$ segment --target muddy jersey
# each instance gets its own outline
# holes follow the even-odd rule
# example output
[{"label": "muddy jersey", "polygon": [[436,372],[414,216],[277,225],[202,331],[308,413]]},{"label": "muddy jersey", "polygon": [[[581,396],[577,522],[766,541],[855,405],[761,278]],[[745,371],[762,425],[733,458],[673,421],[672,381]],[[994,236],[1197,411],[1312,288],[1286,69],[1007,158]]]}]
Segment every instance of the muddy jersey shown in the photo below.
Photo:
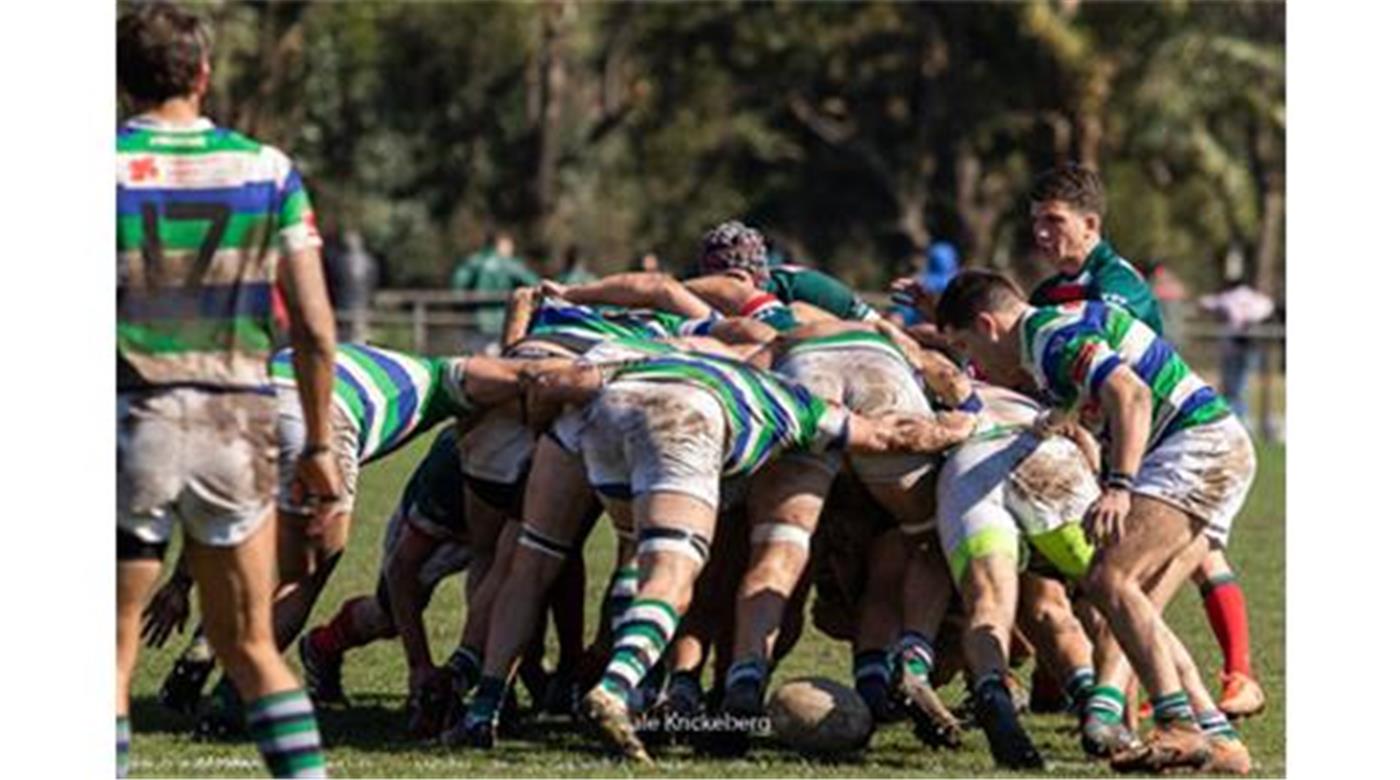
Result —
[{"label": "muddy jersey", "polygon": [[1148,450],[1177,431],[1218,421],[1230,415],[1229,407],[1221,396],[1192,371],[1171,345],[1145,324],[1117,306],[1094,301],[1031,309],[1018,324],[1023,368],[1030,372],[1051,403],[1066,410],[1079,409],[1081,422],[1101,436],[1107,435],[1107,422],[1097,399],[1102,383],[1117,367],[1127,365],[1149,389],[1152,396],[1151,431],[1148,442]]},{"label": "muddy jersey", "polygon": [[831,406],[802,387],[776,375],[730,359],[691,353],[675,352],[624,366],[613,375],[613,383],[680,383],[703,389],[720,401],[729,431],[722,476],[751,474],[775,454],[786,449],[823,450],[844,440],[849,415],[844,410]]},{"label": "muddy jersey", "polygon": [[288,254],[321,245],[308,195],[296,170],[283,152],[203,119],[179,126],[139,116],[123,124],[117,132],[117,345],[119,390],[178,385],[271,392],[266,362],[275,345],[274,292],[279,264]]},{"label": "muddy jersey", "polygon": [[575,340],[581,344],[591,344],[614,339],[658,340],[701,333],[711,320],[705,319],[690,319],[672,313],[652,310],[593,307],[565,302],[557,299],[546,299],[534,312],[527,332],[529,336],[562,336]]},{"label": "muddy jersey", "polygon": [[[413,355],[361,344],[337,344],[332,401],[355,427],[359,445],[359,462],[363,464],[388,454],[420,433],[451,417],[469,415],[474,407],[465,396],[460,360]],[[282,350],[270,362],[274,385],[295,387],[290,350]]]}]

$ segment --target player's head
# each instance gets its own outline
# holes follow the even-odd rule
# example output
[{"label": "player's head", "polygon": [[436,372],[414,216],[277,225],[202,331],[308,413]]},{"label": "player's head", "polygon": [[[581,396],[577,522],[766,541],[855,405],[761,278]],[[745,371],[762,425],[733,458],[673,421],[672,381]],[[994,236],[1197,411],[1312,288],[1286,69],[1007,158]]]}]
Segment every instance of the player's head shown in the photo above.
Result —
[{"label": "player's head", "polygon": [[1076,271],[1100,239],[1106,211],[1106,199],[1102,181],[1092,169],[1068,162],[1045,171],[1036,177],[1030,194],[1033,241],[1039,255],[1065,272]]},{"label": "player's head", "polygon": [[955,276],[939,298],[935,312],[935,323],[956,350],[977,363],[993,381],[1006,382],[1012,379],[1007,373],[1014,371],[1018,361],[1020,347],[1015,330],[1016,322],[1027,307],[1025,294],[1011,279],[998,273],[980,270],[968,270]]},{"label": "player's head", "polygon": [[210,68],[209,62],[212,40],[208,29],[199,17],[168,3],[155,2],[142,4],[119,19],[117,27],[117,72],[120,89],[138,106],[154,106],[176,98],[201,98],[208,88]]},{"label": "player's head", "polygon": [[699,272],[704,275],[737,271],[747,273],[757,283],[764,283],[769,277],[766,239],[759,231],[736,220],[730,220],[713,227],[704,234],[698,260]]}]

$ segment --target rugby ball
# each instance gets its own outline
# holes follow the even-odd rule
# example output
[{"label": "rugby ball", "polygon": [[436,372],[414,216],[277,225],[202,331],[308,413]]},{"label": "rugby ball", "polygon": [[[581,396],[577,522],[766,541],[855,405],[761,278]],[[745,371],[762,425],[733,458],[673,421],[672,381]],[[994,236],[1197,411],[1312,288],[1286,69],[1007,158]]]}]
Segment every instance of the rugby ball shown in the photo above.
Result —
[{"label": "rugby ball", "polygon": [[862,750],[868,743],[873,730],[872,714],[864,702],[853,690],[832,680],[818,677],[808,677],[786,682],[771,694],[767,708],[773,734],[783,744],[804,754],[838,754]]}]

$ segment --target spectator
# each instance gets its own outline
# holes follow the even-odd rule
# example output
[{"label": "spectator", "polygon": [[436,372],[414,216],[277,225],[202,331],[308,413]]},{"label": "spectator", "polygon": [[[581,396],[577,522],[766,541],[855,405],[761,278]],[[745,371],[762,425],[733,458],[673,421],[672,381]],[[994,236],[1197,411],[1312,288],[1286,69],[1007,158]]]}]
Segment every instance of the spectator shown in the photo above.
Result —
[{"label": "spectator", "polygon": [[[929,244],[925,253],[925,268],[914,277],[925,295],[936,298],[947,286],[953,277],[958,273],[960,265],[958,252],[951,243],[944,241],[934,241]],[[895,319],[908,327],[924,321],[917,308],[902,295],[895,295],[892,313]]]},{"label": "spectator", "polygon": [[1217,316],[1226,325],[1227,335],[1222,346],[1221,391],[1239,419],[1247,421],[1247,391],[1250,375],[1258,371],[1260,359],[1258,343],[1247,334],[1250,326],[1264,322],[1274,313],[1275,303],[1266,295],[1250,287],[1242,276],[1233,276],[1227,279],[1224,289],[1218,293],[1201,297],[1199,303],[1203,309]]},{"label": "spectator", "polygon": [[558,281],[568,285],[582,284],[596,280],[597,276],[592,270],[588,268],[577,245],[571,245],[566,249],[564,266]]},{"label": "spectator", "polygon": [[648,250],[636,259],[633,270],[641,272],[658,272],[662,271],[662,265],[658,256],[654,251]]},{"label": "spectator", "polygon": [[[499,232],[494,234],[489,245],[464,259],[456,268],[451,279],[451,289],[483,293],[506,293],[518,287],[539,284],[539,276],[514,255],[514,241],[509,233]],[[472,307],[473,327],[467,338],[467,346],[472,351],[488,351],[498,341],[504,322],[504,300],[497,303],[477,304]]]},{"label": "spectator", "polygon": [[343,234],[341,244],[334,253],[327,253],[327,274],[338,321],[350,323],[350,341],[363,343],[369,336],[368,313],[379,278],[379,261],[365,247],[362,236],[356,230],[348,230]]}]

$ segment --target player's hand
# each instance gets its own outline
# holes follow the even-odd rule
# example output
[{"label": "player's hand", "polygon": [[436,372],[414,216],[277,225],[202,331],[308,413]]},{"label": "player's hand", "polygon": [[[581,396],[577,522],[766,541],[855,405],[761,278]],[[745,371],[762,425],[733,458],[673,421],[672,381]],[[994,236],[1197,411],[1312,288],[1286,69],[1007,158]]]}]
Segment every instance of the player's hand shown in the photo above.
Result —
[{"label": "player's hand", "polygon": [[1131,495],[1129,491],[1120,487],[1111,487],[1105,489],[1085,513],[1084,528],[1086,538],[1096,546],[1101,546],[1115,544],[1123,538],[1125,522],[1131,506]]},{"label": "player's hand", "polygon": [[890,286],[891,298],[895,304],[913,307],[926,317],[932,320],[931,313],[933,300],[917,277],[910,276],[895,279]]},{"label": "player's hand", "polygon": [[553,280],[546,279],[541,281],[539,288],[540,294],[546,297],[552,297],[564,300],[568,300],[568,294],[570,289],[570,285],[558,282]]},{"label": "player's hand", "polygon": [[1032,432],[1040,438],[1049,438],[1055,436],[1073,437],[1073,429],[1077,423],[1077,414],[1072,411],[1066,411],[1059,409],[1049,409],[1037,417],[1032,427]]},{"label": "player's hand", "polygon": [[872,322],[878,332],[890,339],[901,351],[909,362],[916,367],[920,365],[922,360],[922,350],[919,344],[907,334],[901,326],[888,320],[882,319]]},{"label": "player's hand", "polygon": [[342,475],[328,448],[314,448],[305,451],[297,458],[291,492],[291,500],[295,506],[303,507],[310,518],[306,526],[306,533],[311,536],[320,534],[338,511],[337,506],[343,490]]},{"label": "player's hand", "polygon": [[161,648],[173,633],[183,633],[190,613],[189,593],[193,582],[186,577],[176,574],[169,579],[155,594],[150,602],[143,611],[142,637],[148,647],[155,649]]}]

